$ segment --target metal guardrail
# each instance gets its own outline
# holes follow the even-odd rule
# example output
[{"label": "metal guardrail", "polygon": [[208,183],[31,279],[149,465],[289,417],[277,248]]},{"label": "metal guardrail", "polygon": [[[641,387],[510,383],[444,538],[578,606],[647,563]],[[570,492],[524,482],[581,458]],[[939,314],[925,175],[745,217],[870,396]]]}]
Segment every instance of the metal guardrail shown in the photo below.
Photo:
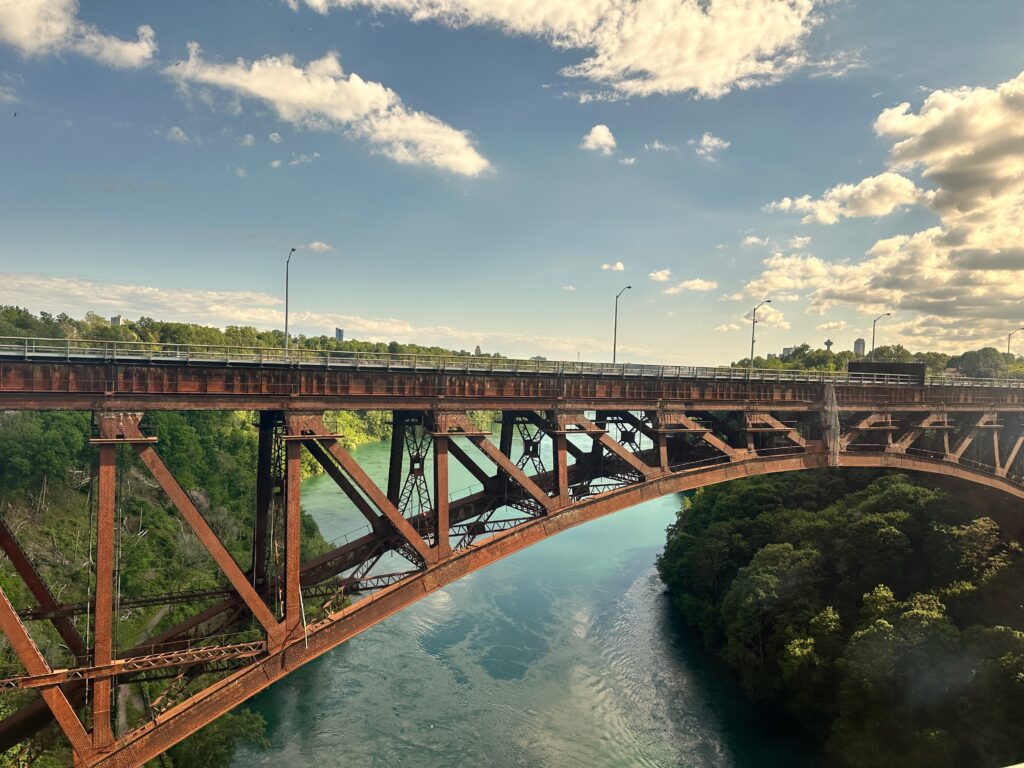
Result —
[{"label": "metal guardrail", "polygon": [[[863,385],[914,385],[914,377],[904,374],[748,368],[558,361],[463,355],[392,354],[375,352],[329,351],[240,346],[164,344],[144,342],[0,337],[0,359],[79,362],[108,362],[185,363],[339,369],[441,372],[479,374],[497,373],[707,380],[781,382],[827,382]],[[928,376],[924,382],[930,386],[1024,388],[1024,379],[975,379],[954,377]]]}]

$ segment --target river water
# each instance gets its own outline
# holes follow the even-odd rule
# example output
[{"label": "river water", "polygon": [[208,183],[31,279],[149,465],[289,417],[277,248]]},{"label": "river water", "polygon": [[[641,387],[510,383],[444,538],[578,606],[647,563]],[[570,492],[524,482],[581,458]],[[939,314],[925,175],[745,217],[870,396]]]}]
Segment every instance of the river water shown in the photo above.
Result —
[{"label": "river water", "polygon": [[[475,573],[431,595],[301,669],[255,698],[250,705],[266,717],[271,748],[261,752],[240,748],[233,763],[239,768],[292,765],[422,767],[474,766],[611,768],[621,766],[684,766],[786,768],[817,765],[816,753],[789,726],[747,703],[728,676],[681,627],[653,567],[681,499],[675,495],[652,501],[563,533]],[[359,526],[363,519],[328,477],[320,476],[303,483],[303,508],[316,518],[326,539],[332,540]],[[356,450],[356,459],[380,485],[387,476],[388,445],[371,443]],[[452,489],[471,484],[471,477],[452,460]]]}]

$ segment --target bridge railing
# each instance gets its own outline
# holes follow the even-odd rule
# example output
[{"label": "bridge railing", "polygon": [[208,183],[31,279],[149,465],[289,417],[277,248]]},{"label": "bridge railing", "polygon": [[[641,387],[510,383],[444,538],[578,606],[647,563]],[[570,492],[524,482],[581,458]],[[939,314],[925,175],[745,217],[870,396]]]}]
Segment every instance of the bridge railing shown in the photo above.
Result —
[{"label": "bridge railing", "polygon": [[[581,361],[559,361],[464,355],[403,354],[361,351],[327,351],[293,348],[287,351],[281,348],[221,345],[151,343],[147,342],[17,337],[0,337],[0,359],[45,361],[173,364],[177,363],[358,369],[466,373],[543,374],[558,376],[578,376],[772,382],[825,382],[860,385],[914,385],[914,377],[905,374],[774,369],[754,369],[718,366],[653,365],[628,363],[619,364]],[[928,386],[1024,388],[1024,379],[977,379],[929,376],[926,381]]]}]

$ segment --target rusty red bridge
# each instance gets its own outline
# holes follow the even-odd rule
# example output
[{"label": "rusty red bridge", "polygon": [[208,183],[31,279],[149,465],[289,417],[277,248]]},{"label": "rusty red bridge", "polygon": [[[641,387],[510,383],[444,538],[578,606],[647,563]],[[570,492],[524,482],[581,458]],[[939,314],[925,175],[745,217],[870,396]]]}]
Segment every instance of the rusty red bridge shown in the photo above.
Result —
[{"label": "rusty red bridge", "polygon": [[[825,467],[885,467],[941,475],[1024,500],[1024,382],[873,374],[529,361],[463,355],[446,357],[214,347],[0,338],[0,410],[79,410],[92,412],[98,471],[95,475],[95,570],[90,600],[72,604],[56,599],[8,526],[0,523],[0,544],[35,601],[16,607],[0,589],[0,626],[25,672],[0,681],[3,690],[34,689],[39,697],[0,723],[0,749],[14,745],[55,720],[80,766],[135,766],[144,763],[294,670],[446,584],[560,531],[656,497],[751,475]],[[238,563],[161,459],[158,435],[146,430],[147,411],[203,409],[255,412],[259,438],[251,560]],[[221,586],[203,591],[124,598],[114,606],[119,450],[133,451],[213,559]],[[367,519],[367,532],[312,560],[300,561],[300,464],[306,450]],[[341,443],[329,414],[349,410],[390,411],[393,431],[387,487],[378,487]],[[114,647],[115,608],[171,605],[199,606],[193,615],[137,647]],[[149,701],[146,720],[117,732],[110,716],[114,687],[143,680],[162,681],[163,693]],[[33,622],[51,622],[65,644],[62,658],[44,658],[26,628]],[[455,496],[448,487],[450,461],[460,463],[477,481],[476,488]],[[467,412],[494,412],[496,441]]]}]

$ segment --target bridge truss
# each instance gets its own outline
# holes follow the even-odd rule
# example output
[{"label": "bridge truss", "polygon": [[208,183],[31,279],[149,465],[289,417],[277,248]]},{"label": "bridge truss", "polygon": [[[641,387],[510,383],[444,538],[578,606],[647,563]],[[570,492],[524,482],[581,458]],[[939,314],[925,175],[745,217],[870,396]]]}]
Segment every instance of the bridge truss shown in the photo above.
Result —
[{"label": "bridge truss", "polygon": [[[482,374],[344,372],[211,366],[195,368],[102,363],[0,361],[0,409],[72,408],[92,410],[96,451],[93,590],[88,601],[61,602],[50,589],[6,522],[0,525],[0,544],[34,603],[16,606],[0,589],[0,629],[23,667],[23,674],[0,680],[0,690],[34,690],[40,697],[0,722],[0,748],[8,748],[55,721],[80,766],[133,766],[142,764],[299,667],[438,588],[559,531],[658,496],[752,475],[821,467],[892,467],[964,479],[1024,500],[1024,390],[993,387],[919,386],[904,382],[777,381]],[[145,429],[148,409],[253,409],[259,432],[252,556],[238,563],[160,456],[159,438]],[[118,454],[130,450],[211,558],[218,587],[124,599],[115,594],[117,507],[123,499]],[[365,519],[366,531],[305,562],[300,553],[301,463],[304,451],[322,468]],[[391,412],[393,427],[387,483],[378,487],[331,427],[330,411],[370,407]],[[189,616],[138,646],[121,648],[115,642],[118,611],[168,606],[200,606]],[[142,721],[116,727],[111,709],[116,689],[143,681],[160,692],[147,700]],[[51,623],[65,645],[61,658],[46,658],[27,629],[38,621]],[[448,487],[452,461],[468,470],[476,485],[460,495]],[[469,410],[492,410],[498,429],[482,429]]]}]

